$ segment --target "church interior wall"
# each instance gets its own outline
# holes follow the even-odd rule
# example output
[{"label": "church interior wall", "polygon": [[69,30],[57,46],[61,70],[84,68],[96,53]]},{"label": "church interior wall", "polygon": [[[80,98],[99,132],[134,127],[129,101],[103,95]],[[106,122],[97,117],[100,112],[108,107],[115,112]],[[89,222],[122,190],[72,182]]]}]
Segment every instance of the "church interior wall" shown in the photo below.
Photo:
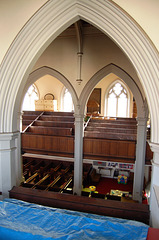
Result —
[{"label": "church interior wall", "polygon": [[[45,76],[38,79],[35,83],[36,86],[39,92],[39,99],[44,99],[45,95],[48,93],[50,93],[54,95],[54,99],[58,100],[57,101],[57,110],[60,111],[62,110],[62,98],[61,100],[62,91],[65,86],[57,79],[49,75],[45,75]],[[117,80],[121,80],[122,81],[119,77],[112,73],[102,79],[95,87],[96,88],[100,88],[101,90],[101,115],[104,116],[105,114],[105,99],[107,90],[112,83]],[[130,112],[129,117],[132,117],[133,111],[133,96],[131,90],[127,87],[128,88],[130,95]]]},{"label": "church interior wall", "polygon": [[[4,24],[1,25],[1,41],[0,62],[1,62],[13,40],[24,25],[38,9],[39,9],[49,0],[29,0],[31,1],[19,0],[14,1],[8,0],[0,1],[0,22]],[[159,51],[158,32],[159,31],[156,27],[156,24],[159,20],[158,10],[159,2],[155,0],[149,0],[145,1],[143,0],[139,2],[138,0],[131,0],[127,1],[121,0],[114,0],[112,1],[125,10],[129,15],[133,17],[149,36],[156,47]],[[144,5],[144,12],[143,9],[143,3]],[[151,16],[153,11],[153,17]]]},{"label": "church interior wall", "polygon": [[[82,81],[79,87],[76,80],[77,78],[77,71],[78,67],[77,62],[77,55],[78,49],[76,36],[64,37],[60,36],[53,41],[43,53],[34,66],[32,70],[33,71],[41,67],[46,66],[50,67],[54,69],[64,75],[70,82],[77,92],[78,96],[81,94],[82,90],[91,77],[98,71],[104,67],[112,63],[118,66],[128,73],[136,82],[142,93],[144,95],[140,82],[133,66],[129,60],[119,47],[110,39],[97,30],[96,30],[94,36],[83,36],[83,50],[81,71],[81,75]],[[75,32],[72,33],[75,34]],[[99,33],[99,35],[96,34]]]}]

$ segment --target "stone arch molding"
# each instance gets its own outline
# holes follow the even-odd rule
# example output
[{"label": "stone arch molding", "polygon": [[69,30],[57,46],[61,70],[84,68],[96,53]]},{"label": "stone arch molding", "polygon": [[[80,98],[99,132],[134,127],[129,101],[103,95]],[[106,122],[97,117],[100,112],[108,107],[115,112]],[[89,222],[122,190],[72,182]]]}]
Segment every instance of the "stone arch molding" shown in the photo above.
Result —
[{"label": "stone arch molding", "polygon": [[76,108],[78,105],[78,98],[76,93],[73,87],[66,77],[64,76],[59,72],[49,67],[45,66],[42,67],[37,69],[31,73],[30,74],[28,78],[27,83],[24,89],[23,94],[23,98],[25,94],[30,85],[34,83],[37,80],[42,77],[46,75],[48,75],[52,76],[56,78],[61,82],[62,82],[67,89],[68,89],[71,94],[75,109],[76,112]]},{"label": "stone arch molding", "polygon": [[113,73],[123,80],[128,86],[132,92],[134,97],[136,101],[137,107],[138,117],[143,118],[147,117],[146,115],[148,111],[147,110],[148,107],[143,98],[139,88],[138,87],[135,82],[124,70],[117,66],[113,64],[110,64],[106,66],[93,75],[92,77],[87,83],[79,99],[79,100],[81,107],[81,111],[83,112],[85,108],[85,106],[90,94],[91,93],[98,82],[111,73]]},{"label": "stone arch molding", "polygon": [[156,100],[159,94],[159,88],[158,84],[159,72],[158,65],[159,59],[157,51],[138,25],[124,12],[115,4],[109,0],[103,0],[97,1],[91,0],[87,1],[83,0],[50,0],[29,20],[15,39],[5,57],[1,66],[1,79],[0,110],[0,132],[13,132],[17,127],[17,115],[19,108],[19,87],[25,88],[24,87],[30,72],[34,64],[40,55],[51,42],[66,28],[79,19],[83,19],[95,26],[106,34],[117,43],[120,48],[124,51],[131,61],[135,68],[141,81],[148,102],[151,115],[152,131],[151,140],[154,142],[159,142],[159,136],[157,133],[159,129],[159,120],[157,116],[159,115],[159,107]]}]

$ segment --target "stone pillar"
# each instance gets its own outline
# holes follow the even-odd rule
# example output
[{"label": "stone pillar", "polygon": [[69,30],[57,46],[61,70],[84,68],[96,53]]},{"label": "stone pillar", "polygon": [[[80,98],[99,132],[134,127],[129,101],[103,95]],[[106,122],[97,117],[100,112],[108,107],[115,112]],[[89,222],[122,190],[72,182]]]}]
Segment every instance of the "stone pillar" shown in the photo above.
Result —
[{"label": "stone pillar", "polygon": [[20,183],[21,177],[22,176],[21,171],[20,149],[20,132],[16,132],[14,133],[1,133],[0,136],[0,190],[2,193],[2,199],[9,196],[8,190],[9,191],[14,186],[15,186]]},{"label": "stone pillar", "polygon": [[137,126],[137,136],[136,153],[136,157],[134,174],[133,193],[133,199],[136,200],[140,202],[142,202],[142,195],[144,179],[145,161],[146,142],[146,138],[147,122],[147,118],[137,118],[138,125]]},{"label": "stone pillar", "polygon": [[155,228],[159,228],[159,144],[151,143],[150,142],[150,146],[153,153],[152,168],[151,184],[150,193],[150,225]]},{"label": "stone pillar", "polygon": [[84,116],[80,114],[75,114],[75,142],[74,159],[74,190],[73,188],[74,194],[81,195],[82,186],[83,170],[83,139],[84,121]]}]

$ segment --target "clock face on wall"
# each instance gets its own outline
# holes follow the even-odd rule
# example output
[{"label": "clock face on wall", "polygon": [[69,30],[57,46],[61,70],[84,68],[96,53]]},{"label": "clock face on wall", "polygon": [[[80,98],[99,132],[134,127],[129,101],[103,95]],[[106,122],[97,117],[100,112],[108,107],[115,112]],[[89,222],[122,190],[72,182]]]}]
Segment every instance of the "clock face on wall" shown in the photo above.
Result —
[{"label": "clock face on wall", "polygon": [[47,93],[44,97],[45,100],[54,100],[54,95],[50,93]]}]

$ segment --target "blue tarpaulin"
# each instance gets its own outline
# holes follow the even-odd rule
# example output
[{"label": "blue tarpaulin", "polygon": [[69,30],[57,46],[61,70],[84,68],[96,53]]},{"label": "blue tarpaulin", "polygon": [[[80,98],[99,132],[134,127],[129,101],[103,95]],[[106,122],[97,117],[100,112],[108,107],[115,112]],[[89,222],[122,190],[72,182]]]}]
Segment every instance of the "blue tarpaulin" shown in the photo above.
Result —
[{"label": "blue tarpaulin", "polygon": [[0,240],[23,240],[38,240],[45,239],[49,240],[56,239],[61,240],[65,239],[70,240],[76,239],[77,240],[97,239],[116,240],[135,240],[139,239],[142,240],[146,239],[149,226],[140,222],[116,218],[114,218],[92,214],[77,212],[68,210],[45,207],[40,205],[32,204],[18,200],[12,199],[5,199],[4,201],[0,201]]}]

